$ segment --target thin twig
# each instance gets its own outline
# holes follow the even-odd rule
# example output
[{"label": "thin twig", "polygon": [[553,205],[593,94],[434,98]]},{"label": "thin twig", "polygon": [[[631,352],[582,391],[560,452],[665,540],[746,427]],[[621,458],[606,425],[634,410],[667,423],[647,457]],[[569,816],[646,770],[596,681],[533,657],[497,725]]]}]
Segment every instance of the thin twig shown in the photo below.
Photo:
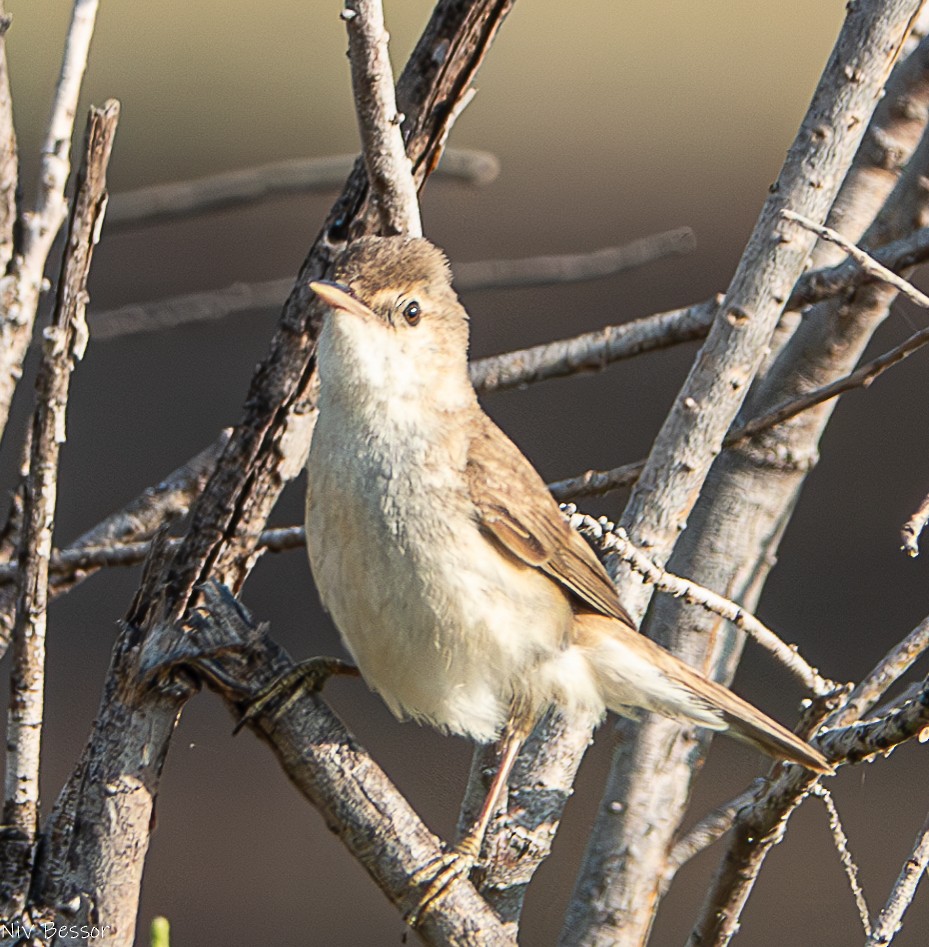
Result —
[{"label": "thin twig", "polygon": [[929,817],[918,834],[911,853],[904,863],[888,899],[872,928],[865,947],[887,947],[902,927],[903,916],[914,898],[917,887],[929,864]]},{"label": "thin twig", "polygon": [[[53,550],[50,557],[49,566],[50,575],[71,580],[69,587],[74,583],[77,577],[84,578],[103,568],[114,567],[130,567],[143,562],[151,550],[152,539],[133,540],[114,539],[98,543],[80,542],[61,550]],[[279,553],[300,548],[306,544],[303,526],[293,526],[263,530],[257,544],[258,550]],[[14,582],[19,571],[15,563],[0,564],[0,584]],[[180,539],[169,539],[164,542],[165,552],[172,553],[180,547]]]},{"label": "thin twig", "polygon": [[[876,357],[842,378],[795,398],[788,399],[733,430],[724,440],[724,447],[732,447],[747,439],[786,421],[824,402],[856,388],[866,388],[884,372],[905,359],[929,343],[929,326],[913,334],[897,346]],[[598,496],[636,482],[645,466],[645,459],[603,471],[589,470],[582,474],[553,483],[549,487],[556,498],[563,501],[591,496]]]},{"label": "thin twig", "polygon": [[849,849],[848,840],[832,795],[824,786],[818,784],[813,787],[811,794],[820,798],[826,807],[830,831],[853,895],[865,935],[870,935],[870,914],[864,894],[859,881],[859,869]]},{"label": "thin twig", "polygon": [[0,916],[9,917],[22,911],[28,889],[38,820],[40,747],[43,721],[46,612],[48,597],[48,569],[56,511],[58,458],[65,435],[65,421],[71,374],[87,343],[87,329],[84,316],[87,298],[87,280],[94,248],[102,225],[106,201],[106,171],[119,114],[119,104],[111,100],[101,109],[91,109],[86,144],[61,272],[56,309],[52,325],[46,330],[43,355],[36,384],[36,408],[33,419],[30,464],[24,495],[24,525],[18,561],[19,581],[17,612],[14,628],[6,776],[3,815],[4,832],[0,841]]},{"label": "thin twig", "polygon": [[67,216],[65,187],[70,171],[70,155],[76,109],[94,27],[98,0],[74,0],[61,68],[50,116],[43,141],[38,179],[39,185],[34,209],[21,217],[21,240],[14,254],[12,269],[0,281],[0,433],[5,429],[10,406],[31,336],[40,292],[44,289],[44,271],[52,244]]},{"label": "thin twig", "polygon": [[[475,384],[486,391],[515,386],[563,374],[558,363],[577,364],[579,371],[607,363],[619,358],[705,337],[722,297],[716,297],[684,308],[647,316],[616,327],[609,327],[579,337],[491,357],[480,368]],[[291,278],[251,283],[239,282],[221,289],[180,295],[146,303],[134,303],[90,315],[90,323],[96,342],[143,332],[163,330],[190,323],[218,320],[242,311],[277,308],[293,286]],[[511,270],[521,281],[526,273],[536,273],[535,286],[605,277],[659,258],[642,252],[641,244],[651,243],[656,251],[662,244],[669,253],[684,252],[688,242],[663,239],[676,231],[669,231],[626,244],[563,257],[533,257],[511,261],[479,261],[454,265],[456,288],[465,293],[507,287],[500,277],[501,269]],[[799,279],[787,306],[795,310],[832,297],[872,278],[851,260],[839,265],[806,273]],[[885,266],[904,269],[929,259],[929,226],[874,251],[874,257]],[[610,259],[616,268],[607,271],[604,262]],[[523,364],[530,378],[522,378]],[[590,266],[584,258],[598,261]]]},{"label": "thin twig", "polygon": [[563,508],[574,528],[580,529],[593,538],[604,553],[608,553],[626,563],[645,581],[657,590],[703,608],[730,621],[772,655],[817,696],[835,691],[835,683],[826,679],[800,655],[795,645],[789,645],[754,616],[737,603],[686,579],[669,573],[630,541],[624,529],[616,526],[603,518],[599,520],[577,512],[571,504]]},{"label": "thin twig", "polygon": [[[137,303],[90,314],[90,324],[96,342],[142,332],[161,330],[190,323],[217,320],[242,311],[276,308],[285,300],[293,285],[292,278],[251,283],[236,283],[222,289],[186,294],[146,303]],[[669,234],[658,234],[626,244],[599,248],[589,252],[562,257],[542,256],[503,261],[475,261],[455,265],[455,285],[460,292],[474,292],[503,287],[502,271],[509,271],[520,281],[532,272],[540,285],[587,280],[621,273],[642,263],[659,259],[659,248],[663,246],[665,254],[682,252],[686,242],[666,238]],[[716,309],[711,300],[695,306],[650,316],[624,325],[589,334],[592,348],[587,357],[590,362],[602,359],[595,347],[599,341],[607,349],[632,354],[704,336]],[[533,349],[499,356],[501,377],[515,380],[500,383],[500,388],[523,383],[508,365],[527,358],[530,365],[534,362]],[[568,341],[552,345],[570,347],[573,355],[552,349],[556,359],[581,358],[579,348],[584,344]],[[497,371],[491,358],[483,371],[490,379]],[[652,243],[653,255],[643,252],[643,244]],[[584,261],[587,257],[597,262],[589,266]],[[609,260],[612,267],[608,272],[604,264]],[[667,341],[662,342],[661,334],[667,332]]]},{"label": "thin twig", "polygon": [[14,252],[14,228],[17,216],[16,190],[19,178],[16,135],[14,127],[5,42],[5,35],[13,19],[5,12],[4,3],[0,0],[0,273],[5,272]]},{"label": "thin twig", "polygon": [[455,267],[455,284],[460,289],[490,289],[531,287],[595,280],[640,267],[667,257],[692,252],[696,245],[694,233],[688,226],[646,236],[618,246],[608,246],[591,252],[533,257],[513,260],[490,260],[478,263],[464,263]]},{"label": "thin twig", "polygon": [[[929,615],[900,642],[889,650],[875,666],[850,693],[841,700],[840,704],[830,715],[825,725],[832,727],[849,726],[873,709],[884,694],[912,665],[929,646]],[[738,813],[750,805],[758,794],[754,789],[740,795],[707,815],[674,845],[668,863],[668,875],[672,875],[681,865],[725,834],[731,827]],[[899,694],[898,703],[918,697],[923,686],[916,684],[916,691]],[[888,712],[893,708],[887,708],[880,713]]]},{"label": "thin twig", "polygon": [[[357,155],[336,155],[327,157],[287,159],[249,168],[224,172],[191,180],[152,186],[112,195],[108,212],[108,233],[115,228],[165,223],[207,212],[213,212],[260,201],[273,196],[335,189],[341,187],[352,168]],[[450,149],[443,155],[436,172],[440,176],[479,186],[487,185],[497,178],[500,168],[498,159],[490,152],[467,149]],[[290,284],[273,302],[279,306]]]},{"label": "thin twig", "polygon": [[929,647],[929,616],[927,616],[901,641],[891,648],[851,692],[841,708],[837,710],[830,720],[830,725],[837,726],[849,724],[870,712],[887,691],[913,664]]},{"label": "thin twig", "polygon": [[929,308],[929,298],[910,283],[883,265],[870,254],[844,238],[841,234],[831,228],[817,224],[806,217],[786,208],[781,211],[782,218],[796,223],[823,239],[833,243],[842,248],[865,272],[897,289],[917,305],[923,308]]},{"label": "thin twig", "polygon": [[849,374],[829,384],[822,386],[799,397],[787,400],[749,421],[726,437],[724,445],[730,447],[749,437],[785,421],[819,404],[855,388],[867,387],[886,370],[910,356],[929,342],[929,326],[914,333],[901,343],[888,351],[864,364]]},{"label": "thin twig", "polygon": [[657,314],[616,326],[611,326],[571,338],[477,360],[471,363],[471,379],[476,389],[482,393],[510,389],[544,380],[573,375],[581,372],[601,370],[614,362],[644,353],[704,337],[715,315],[718,304],[717,300],[695,306]]},{"label": "thin twig", "polygon": [[[84,556],[85,552],[107,548],[118,548],[123,544],[145,540],[161,527],[187,514],[193,500],[203,488],[230,435],[226,429],[215,442],[153,487],[146,488],[141,494],[79,537],[63,550],[53,550],[49,564],[50,583],[48,595],[50,601],[69,591],[96,572],[104,563],[96,564],[92,555]],[[10,563],[0,564],[0,583],[8,583],[0,592],[0,657],[4,654],[9,644],[15,612],[15,589],[8,584],[16,577],[17,565]],[[142,559],[150,545],[145,543]]]},{"label": "thin twig", "polygon": [[422,225],[411,161],[407,155],[401,129],[403,117],[398,110],[381,0],[345,0],[342,16],[347,28],[354,99],[368,181],[377,202],[384,232],[422,236]]},{"label": "thin twig", "polygon": [[554,482],[548,486],[554,497],[561,502],[587,497],[603,495],[613,490],[634,484],[644,468],[645,459],[604,471],[589,470],[577,476]]},{"label": "thin twig", "polygon": [[901,528],[902,544],[901,548],[911,557],[916,558],[919,554],[919,538],[929,519],[929,495],[927,495],[918,508]]},{"label": "thin twig", "polygon": [[[726,803],[711,811],[674,843],[665,864],[664,890],[666,890],[674,876],[681,866],[724,836],[731,828],[739,813],[753,803],[759,794],[758,779],[756,784]],[[761,784],[763,789],[764,783],[762,779]]]}]

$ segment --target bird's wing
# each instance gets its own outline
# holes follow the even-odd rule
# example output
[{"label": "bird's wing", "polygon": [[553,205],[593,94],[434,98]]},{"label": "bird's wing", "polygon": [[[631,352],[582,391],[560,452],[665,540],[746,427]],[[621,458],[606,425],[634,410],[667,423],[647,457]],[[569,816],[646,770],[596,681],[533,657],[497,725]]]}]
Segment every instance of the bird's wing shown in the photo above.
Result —
[{"label": "bird's wing", "polygon": [[620,603],[615,587],[602,565],[584,539],[569,526],[538,473],[516,446],[490,419],[484,416],[484,423],[471,443],[467,469],[470,497],[478,513],[481,529],[507,552],[526,564],[548,574],[590,609],[623,622],[634,628],[634,622]]}]

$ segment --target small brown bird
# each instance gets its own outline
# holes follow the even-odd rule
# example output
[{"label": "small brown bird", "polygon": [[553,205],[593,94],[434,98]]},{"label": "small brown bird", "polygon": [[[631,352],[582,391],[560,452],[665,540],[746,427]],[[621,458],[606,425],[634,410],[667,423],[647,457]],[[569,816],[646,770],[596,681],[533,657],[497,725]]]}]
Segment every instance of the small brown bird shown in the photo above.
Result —
[{"label": "small brown bird", "polygon": [[520,746],[544,712],[554,704],[567,714],[601,718],[606,710],[633,717],[640,708],[732,734],[770,754],[821,772],[832,771],[822,754],[721,685],[710,681],[637,631],[607,573],[586,542],[567,522],[531,463],[481,409],[468,375],[468,315],[456,296],[445,255],[423,238],[363,238],[350,245],[335,267],[335,282],[312,282],[311,287],[330,306],[319,341],[319,416],[309,457],[306,521],[309,556],[320,595],[367,683],[382,696],[394,714],[485,742],[502,738],[501,765],[476,824],[457,848],[466,866],[479,855],[483,837]]}]

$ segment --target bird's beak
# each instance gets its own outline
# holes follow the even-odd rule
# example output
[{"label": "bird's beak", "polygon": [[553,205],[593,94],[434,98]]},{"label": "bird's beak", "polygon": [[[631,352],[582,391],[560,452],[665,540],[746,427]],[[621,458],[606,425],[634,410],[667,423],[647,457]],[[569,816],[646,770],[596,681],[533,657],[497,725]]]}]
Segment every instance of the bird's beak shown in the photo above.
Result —
[{"label": "bird's beak", "polygon": [[369,308],[355,297],[348,286],[337,282],[320,280],[310,282],[309,287],[331,308],[344,311],[365,318],[370,318],[372,314]]}]

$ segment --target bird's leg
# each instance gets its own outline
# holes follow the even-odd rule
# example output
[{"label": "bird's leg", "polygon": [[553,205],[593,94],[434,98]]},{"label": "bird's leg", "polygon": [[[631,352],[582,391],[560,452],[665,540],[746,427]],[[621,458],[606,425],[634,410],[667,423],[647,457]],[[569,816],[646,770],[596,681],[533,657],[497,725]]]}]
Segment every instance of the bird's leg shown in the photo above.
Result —
[{"label": "bird's leg", "polygon": [[500,761],[476,821],[466,835],[458,842],[453,850],[442,854],[414,874],[410,880],[413,887],[425,885],[425,890],[414,908],[407,916],[407,923],[414,928],[436,901],[444,895],[454,880],[470,874],[478,860],[488,826],[496,810],[519,752],[530,730],[524,726],[510,723],[500,743]]},{"label": "bird's leg", "polygon": [[275,717],[284,712],[299,695],[301,691],[319,691],[332,675],[345,675],[358,676],[359,672],[356,666],[335,657],[317,656],[298,663],[287,672],[277,678],[259,692],[257,696],[248,704],[235,728],[235,733],[252,720],[265,712],[269,704],[281,697],[281,703],[275,707],[271,716]]}]

